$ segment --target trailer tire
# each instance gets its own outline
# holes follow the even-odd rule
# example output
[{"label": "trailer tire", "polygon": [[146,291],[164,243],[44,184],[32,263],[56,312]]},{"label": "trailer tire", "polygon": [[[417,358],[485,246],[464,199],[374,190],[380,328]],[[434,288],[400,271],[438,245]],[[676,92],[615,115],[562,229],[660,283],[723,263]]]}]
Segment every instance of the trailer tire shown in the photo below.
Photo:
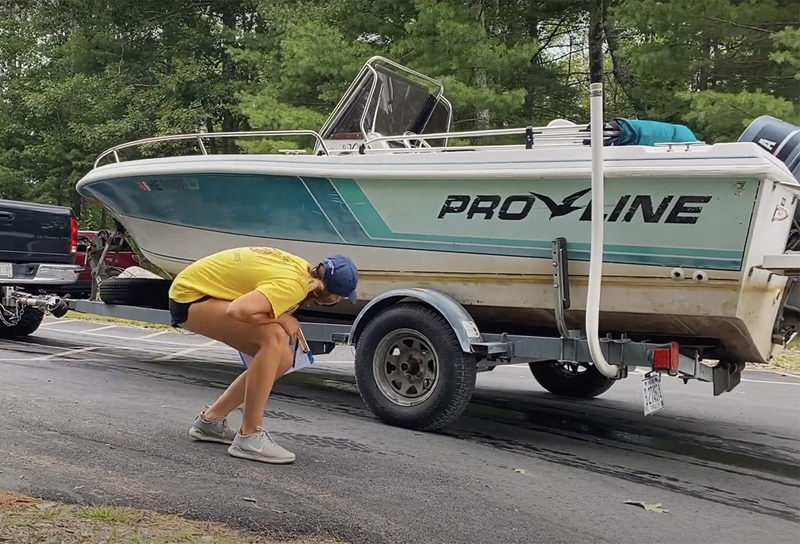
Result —
[{"label": "trailer tire", "polygon": [[588,399],[596,397],[608,390],[617,380],[604,376],[593,364],[582,365],[582,371],[566,368],[571,364],[555,361],[528,363],[534,377],[541,386],[554,395],[567,397]]},{"label": "trailer tire", "polygon": [[137,278],[125,278],[113,277],[105,280],[100,284],[99,293],[100,299],[108,304],[140,306],[157,309],[169,309],[169,289],[172,281],[163,279]]},{"label": "trailer tire", "polygon": [[30,307],[23,308],[21,319],[13,326],[0,325],[0,338],[9,339],[30,335],[37,330],[42,322],[44,316],[44,312],[38,309]]},{"label": "trailer tire", "polygon": [[401,427],[426,431],[441,429],[457,418],[469,404],[475,385],[477,366],[473,356],[463,352],[454,331],[447,321],[438,313],[426,305],[415,303],[407,303],[392,307],[369,320],[358,340],[355,357],[355,378],[362,400],[373,413],[386,423]]}]

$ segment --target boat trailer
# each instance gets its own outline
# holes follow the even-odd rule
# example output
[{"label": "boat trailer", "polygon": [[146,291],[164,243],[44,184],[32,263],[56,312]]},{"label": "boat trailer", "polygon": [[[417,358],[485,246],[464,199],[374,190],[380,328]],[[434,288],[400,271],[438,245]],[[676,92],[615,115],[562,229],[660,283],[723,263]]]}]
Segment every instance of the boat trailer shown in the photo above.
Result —
[{"label": "boat trailer", "polygon": [[[698,349],[683,349],[678,342],[659,343],[607,336],[598,339],[603,356],[616,373],[607,379],[590,363],[593,359],[588,339],[578,330],[570,330],[565,323],[564,314],[570,306],[569,276],[566,257],[567,241],[560,237],[552,243],[555,314],[560,336],[542,336],[483,333],[462,304],[445,294],[431,289],[412,288],[391,290],[371,300],[350,324],[340,324],[303,321],[301,327],[312,355],[329,354],[337,345],[356,346],[356,380],[363,400],[377,416],[390,424],[424,430],[442,428],[460,415],[471,398],[477,372],[489,371],[500,365],[528,363],[535,376],[538,368],[550,368],[563,373],[566,384],[590,377],[594,386],[573,391],[544,386],[553,392],[584,398],[597,396],[636,367],[645,371],[642,383],[645,416],[664,408],[659,379],[664,374],[682,379],[686,383],[693,379],[712,383],[714,396],[733,390],[740,382],[744,363],[725,361],[704,361]],[[65,303],[72,310],[82,313],[166,325],[171,323],[170,311],[144,307],[109,304],[99,301],[66,299]],[[784,258],[780,264],[782,274],[800,276],[800,257],[798,253],[791,261]],[[425,403],[438,390],[443,396],[437,408],[423,409]]]},{"label": "boat trailer", "polygon": [[[602,375],[593,363],[596,359],[589,340],[582,330],[568,329],[564,316],[571,302],[566,239],[558,238],[552,242],[553,285],[555,301],[555,319],[560,336],[513,335],[481,332],[475,321],[461,304],[446,294],[431,289],[407,288],[387,291],[365,305],[352,323],[343,324],[302,321],[301,328],[312,355],[328,354],[338,345],[355,346],[356,383],[364,403],[381,419],[390,424],[422,430],[434,430],[447,426],[463,412],[474,391],[476,374],[503,365],[528,363],[534,376],[552,394],[589,399],[599,395],[636,368],[643,369],[642,390],[645,416],[665,408],[660,381],[663,374],[681,379],[686,383],[695,380],[712,383],[715,397],[732,390],[740,383],[744,362],[703,360],[700,350],[685,347],[676,342],[659,343],[632,339],[624,335],[599,337],[601,355],[614,372],[613,376]],[[5,288],[2,310],[17,311],[26,306],[34,306],[61,318],[68,309],[81,313],[165,325],[172,324],[169,310],[107,303],[95,300],[77,300],[18,292]],[[765,258],[762,267],[774,273],[792,277],[800,277],[800,252]]]}]

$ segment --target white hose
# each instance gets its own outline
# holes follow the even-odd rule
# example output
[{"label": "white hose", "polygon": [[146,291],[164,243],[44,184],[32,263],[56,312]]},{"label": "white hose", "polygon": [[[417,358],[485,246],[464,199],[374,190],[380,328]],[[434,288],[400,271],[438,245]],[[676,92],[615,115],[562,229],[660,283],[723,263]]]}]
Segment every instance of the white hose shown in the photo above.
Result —
[{"label": "white hose", "polygon": [[601,373],[610,378],[617,377],[617,367],[609,364],[602,353],[599,338],[599,314],[603,258],[604,200],[603,155],[603,83],[591,83],[590,89],[591,160],[592,164],[591,183],[591,234],[589,276],[586,309],[586,331],[589,350],[594,364]]}]

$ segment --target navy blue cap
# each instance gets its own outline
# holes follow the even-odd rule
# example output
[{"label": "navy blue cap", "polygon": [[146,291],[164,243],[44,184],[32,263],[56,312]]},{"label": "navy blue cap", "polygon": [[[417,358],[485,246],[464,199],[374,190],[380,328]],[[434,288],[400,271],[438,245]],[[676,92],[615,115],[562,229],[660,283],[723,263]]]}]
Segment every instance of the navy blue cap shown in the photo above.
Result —
[{"label": "navy blue cap", "polygon": [[350,258],[342,255],[335,255],[325,258],[322,263],[325,269],[324,281],[328,292],[347,298],[354,304],[357,300],[356,287],[359,279],[358,270]]}]

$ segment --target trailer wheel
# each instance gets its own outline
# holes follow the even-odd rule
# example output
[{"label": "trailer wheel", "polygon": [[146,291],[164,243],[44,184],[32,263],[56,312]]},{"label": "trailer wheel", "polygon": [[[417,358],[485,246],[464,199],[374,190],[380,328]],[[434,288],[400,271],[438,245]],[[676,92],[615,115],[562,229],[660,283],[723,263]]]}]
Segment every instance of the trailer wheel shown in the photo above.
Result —
[{"label": "trailer wheel", "polygon": [[158,309],[168,309],[168,293],[172,281],[163,279],[137,278],[125,278],[113,277],[105,280],[100,285],[99,294],[102,301],[109,304],[140,306]]},{"label": "trailer wheel", "polygon": [[7,339],[12,339],[18,337],[30,335],[38,329],[44,317],[44,312],[36,308],[26,307],[23,310],[20,320],[13,326],[8,326],[0,324],[0,338]]},{"label": "trailer wheel", "polygon": [[553,361],[529,363],[530,369],[537,382],[548,391],[554,395],[587,399],[595,397],[607,391],[617,380],[605,376],[593,365],[585,363],[570,363]]},{"label": "trailer wheel", "polygon": [[462,413],[471,398],[475,385],[477,366],[472,355],[464,353],[452,328],[440,314],[423,304],[403,304],[393,307],[371,319],[358,340],[355,357],[355,374],[358,387],[364,403],[384,422],[401,427],[430,431],[445,427]]}]

